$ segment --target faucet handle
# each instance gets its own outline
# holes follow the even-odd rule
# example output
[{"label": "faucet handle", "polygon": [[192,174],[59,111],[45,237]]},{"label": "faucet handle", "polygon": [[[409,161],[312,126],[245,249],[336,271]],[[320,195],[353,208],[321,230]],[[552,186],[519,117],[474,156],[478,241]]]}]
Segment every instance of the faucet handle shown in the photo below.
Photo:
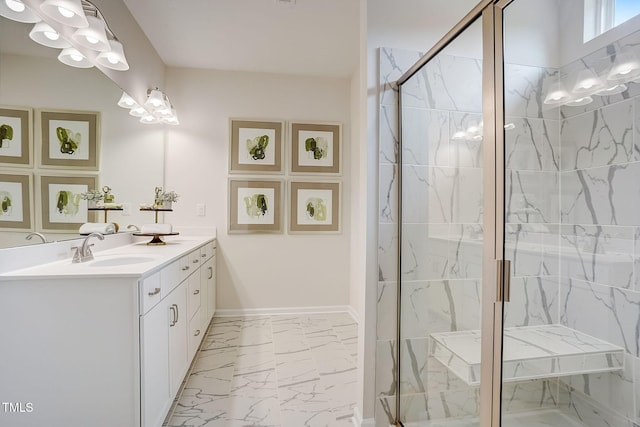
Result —
[{"label": "faucet handle", "polygon": [[74,250],[72,262],[74,263],[78,263],[82,262],[80,251],[80,247],[78,246],[74,246],[70,248],[73,250]]}]

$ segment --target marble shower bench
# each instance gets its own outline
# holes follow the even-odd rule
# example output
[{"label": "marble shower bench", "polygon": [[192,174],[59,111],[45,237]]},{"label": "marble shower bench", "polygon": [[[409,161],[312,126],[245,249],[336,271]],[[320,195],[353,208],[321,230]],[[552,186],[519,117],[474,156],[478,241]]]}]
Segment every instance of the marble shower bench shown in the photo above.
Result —
[{"label": "marble shower bench", "polygon": [[[507,382],[619,370],[624,369],[624,349],[620,347],[562,325],[549,325],[505,328],[503,344],[504,361],[503,366],[503,381]],[[480,382],[481,334],[479,330],[466,331],[431,333],[431,355],[467,384],[473,386],[478,386]]]}]

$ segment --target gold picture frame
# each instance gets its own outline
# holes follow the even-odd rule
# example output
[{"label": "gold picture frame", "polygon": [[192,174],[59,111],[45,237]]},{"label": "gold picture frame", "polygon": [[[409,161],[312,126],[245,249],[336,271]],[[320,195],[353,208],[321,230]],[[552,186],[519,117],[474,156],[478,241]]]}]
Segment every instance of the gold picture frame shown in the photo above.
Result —
[{"label": "gold picture frame", "polygon": [[283,233],[283,226],[284,200],[283,181],[279,180],[247,179],[229,179],[229,208],[228,233]]},{"label": "gold picture frame", "polygon": [[284,170],[284,121],[236,119],[230,119],[230,146],[229,173],[236,173],[283,174]]},{"label": "gold picture frame", "polygon": [[98,175],[42,175],[38,177],[39,221],[39,229],[43,231],[64,233],[77,232],[82,224],[95,221],[96,213],[88,211],[87,201],[81,199],[80,194],[92,189],[98,188]]},{"label": "gold picture frame", "polygon": [[91,171],[99,171],[99,164],[100,146],[99,142],[100,124],[100,113],[88,111],[48,110],[37,110],[38,124],[37,122],[39,149],[39,166],[45,168],[63,168],[67,170],[72,169]]},{"label": "gold picture frame", "polygon": [[336,123],[292,122],[290,126],[290,173],[311,175],[320,174],[340,175],[342,164],[341,154],[342,146],[342,124]]},{"label": "gold picture frame", "polygon": [[33,167],[33,134],[32,130],[33,114],[32,109],[23,107],[0,106],[0,166],[19,167]]},{"label": "gold picture frame", "polygon": [[0,230],[17,232],[34,230],[34,221],[33,200],[32,196],[33,192],[33,177],[31,173],[16,173],[2,170],[0,173]]},{"label": "gold picture frame", "polygon": [[341,182],[297,181],[289,182],[289,198],[290,202],[289,223],[289,233],[293,234],[300,233],[306,233],[315,234],[319,233],[330,234],[339,234],[341,230]]}]

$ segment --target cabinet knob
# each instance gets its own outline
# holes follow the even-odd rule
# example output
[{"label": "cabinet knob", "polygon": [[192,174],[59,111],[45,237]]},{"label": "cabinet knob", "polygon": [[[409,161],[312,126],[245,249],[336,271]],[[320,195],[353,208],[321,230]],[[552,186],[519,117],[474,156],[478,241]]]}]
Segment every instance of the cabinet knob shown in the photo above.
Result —
[{"label": "cabinet knob", "polygon": [[205,253],[203,254],[201,254],[201,258],[206,258],[207,254]]},{"label": "cabinet knob", "polygon": [[200,260],[199,259],[195,259],[191,262],[195,264],[198,263],[199,263]]},{"label": "cabinet knob", "polygon": [[195,336],[199,336],[201,332],[198,328],[198,331],[197,329],[194,335]]},{"label": "cabinet knob", "polygon": [[188,269],[191,267],[187,266],[184,266],[183,268],[182,266],[182,271],[190,270]]},{"label": "cabinet knob", "polygon": [[198,289],[194,290],[193,294],[196,295],[197,295],[201,292],[199,291],[201,290]]},{"label": "cabinet knob", "polygon": [[158,294],[159,292],[160,294],[161,288],[158,287],[153,290],[153,291],[148,293],[149,296],[153,296]]}]

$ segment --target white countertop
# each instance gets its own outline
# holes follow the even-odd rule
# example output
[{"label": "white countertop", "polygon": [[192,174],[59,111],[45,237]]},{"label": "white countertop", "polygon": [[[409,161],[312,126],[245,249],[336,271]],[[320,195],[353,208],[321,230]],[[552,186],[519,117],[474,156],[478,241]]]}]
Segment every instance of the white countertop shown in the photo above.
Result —
[{"label": "white countertop", "polygon": [[[71,258],[63,260],[11,271],[0,275],[0,282],[42,278],[52,278],[59,279],[103,276],[114,277],[139,277],[152,273],[192,250],[214,240],[214,236],[169,236],[162,239],[166,241],[166,245],[154,246],[145,245],[147,240],[101,251],[94,252],[94,260],[80,263],[72,263]],[[98,240],[94,238],[90,243]]]}]

